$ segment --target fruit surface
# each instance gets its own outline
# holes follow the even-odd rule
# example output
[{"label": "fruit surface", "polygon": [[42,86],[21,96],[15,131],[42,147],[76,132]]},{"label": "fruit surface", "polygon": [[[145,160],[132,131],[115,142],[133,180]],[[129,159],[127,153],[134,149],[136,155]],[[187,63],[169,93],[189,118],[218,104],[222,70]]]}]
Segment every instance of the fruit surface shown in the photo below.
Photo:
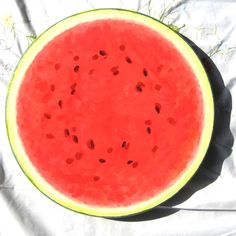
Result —
[{"label": "fruit surface", "polygon": [[[59,203],[71,209],[94,215],[117,216],[132,214],[149,208],[173,195],[191,176],[197,168],[203,158],[210,139],[213,120],[213,106],[209,83],[202,67],[195,55],[179,36],[163,25],[145,16],[130,12],[114,10],[100,10],[71,17],[53,27],[41,36],[25,55],[19,65],[9,91],[7,111],[13,111],[9,120],[10,112],[7,119],[10,141],[18,161],[25,172],[40,190]],[[175,42],[175,36],[179,41]]]}]

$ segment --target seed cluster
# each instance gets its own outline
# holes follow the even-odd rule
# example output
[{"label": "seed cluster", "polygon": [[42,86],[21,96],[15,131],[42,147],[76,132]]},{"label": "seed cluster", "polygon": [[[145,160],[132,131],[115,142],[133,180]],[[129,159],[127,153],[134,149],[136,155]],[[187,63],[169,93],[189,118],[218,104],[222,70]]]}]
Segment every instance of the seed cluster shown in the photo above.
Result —
[{"label": "seed cluster", "polygon": [[[85,143],[81,143],[80,135],[77,133],[77,129],[75,126],[71,128],[65,128],[62,132],[65,138],[69,140],[76,145],[83,145],[92,153],[96,148],[96,141],[92,138],[88,139]],[[134,86],[134,93],[141,94],[136,96],[142,96],[145,92],[148,87],[148,81],[152,76],[152,71],[144,67],[140,72],[142,79],[136,82]],[[105,152],[107,156],[112,156],[111,154],[118,149],[125,150],[123,151],[129,153],[130,146],[130,142],[127,140],[121,140],[120,146],[108,147],[104,151],[104,156],[100,157],[97,157],[98,163],[104,166],[110,163],[111,159],[105,158]],[[131,66],[136,63],[131,56],[127,55],[126,51],[126,47],[123,43],[119,47],[120,52],[124,57],[124,62],[127,66]],[[94,54],[90,57],[93,61],[97,61],[109,58],[109,55],[107,51],[103,49],[100,49]],[[152,136],[155,131],[152,126],[154,121],[150,119],[145,119],[143,124],[146,135]],[[84,152],[79,151],[75,153],[73,158],[69,157],[65,159],[65,164],[72,165],[74,161],[78,161],[84,159]],[[72,67],[74,73],[79,74],[83,68],[80,67],[80,57],[76,54],[73,58],[75,64]],[[122,66],[116,65],[110,67],[110,73],[118,79],[121,72]],[[79,86],[78,82],[74,82],[69,86],[68,94],[73,96],[77,96],[77,91]],[[153,103],[153,113],[157,115],[161,116],[162,110],[162,106],[159,102]],[[127,165],[133,168],[137,168],[140,164],[137,160],[130,159],[126,159],[125,161]],[[60,97],[57,101],[57,105],[59,110],[63,110],[66,105]],[[165,120],[172,126],[176,125],[177,121],[173,117],[169,117]],[[153,90],[157,92],[162,91],[162,86],[159,84],[153,84]],[[52,120],[54,117],[48,112],[44,112],[43,117],[48,120]],[[150,149],[153,154],[157,152],[159,148],[155,143]],[[46,139],[56,139],[56,137],[50,132],[46,134]],[[51,92],[55,92],[58,88],[52,83],[49,88]],[[61,64],[57,63],[53,66],[56,71],[60,70]],[[93,181],[97,182],[97,181],[101,180],[101,177],[97,175],[93,176]],[[163,70],[163,65],[158,66],[156,71],[160,74]],[[95,70],[91,68],[87,73],[90,75],[94,74]],[[173,70],[169,70],[170,73]]]}]

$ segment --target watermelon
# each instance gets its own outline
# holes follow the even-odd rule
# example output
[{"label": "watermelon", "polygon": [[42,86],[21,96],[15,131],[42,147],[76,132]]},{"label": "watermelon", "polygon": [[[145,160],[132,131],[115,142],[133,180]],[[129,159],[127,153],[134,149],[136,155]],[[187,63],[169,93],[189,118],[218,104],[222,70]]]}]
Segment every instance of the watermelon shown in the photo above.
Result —
[{"label": "watermelon", "polygon": [[118,217],[138,213],[154,207],[172,196],[183,187],[195,172],[203,159],[210,141],[213,125],[213,101],[211,89],[204,69],[198,58],[190,47],[180,36],[165,25],[150,17],[130,11],[111,9],[100,9],[74,15],[56,24],[41,35],[26,52],[18,64],[9,88],[6,109],[6,123],[11,146],[17,160],[26,175],[39,190],[56,202],[72,210],[96,216]]}]

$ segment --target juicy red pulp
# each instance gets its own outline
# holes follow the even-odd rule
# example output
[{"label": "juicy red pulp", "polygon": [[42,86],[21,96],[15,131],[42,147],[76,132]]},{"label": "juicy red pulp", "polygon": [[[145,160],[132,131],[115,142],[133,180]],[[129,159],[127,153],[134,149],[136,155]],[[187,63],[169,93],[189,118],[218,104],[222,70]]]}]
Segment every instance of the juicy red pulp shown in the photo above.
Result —
[{"label": "juicy red pulp", "polygon": [[36,57],[28,69],[19,91],[17,107],[17,120],[19,133],[26,151],[31,161],[38,171],[51,185],[64,194],[77,201],[93,205],[114,207],[119,206],[125,206],[149,199],[162,191],[175,181],[193,159],[200,140],[203,120],[203,108],[202,97],[197,80],[189,65],[173,45],[159,34],[144,26],[120,20],[101,20],[82,24],[64,32],[46,45]]}]

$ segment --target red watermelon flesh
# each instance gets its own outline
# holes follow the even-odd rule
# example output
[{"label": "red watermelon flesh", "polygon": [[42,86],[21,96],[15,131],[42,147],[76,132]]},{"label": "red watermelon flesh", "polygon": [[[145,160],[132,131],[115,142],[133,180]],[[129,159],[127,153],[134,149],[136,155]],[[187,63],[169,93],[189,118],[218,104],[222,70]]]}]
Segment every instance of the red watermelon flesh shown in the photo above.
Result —
[{"label": "red watermelon flesh", "polygon": [[36,57],[28,69],[19,91],[17,103],[17,117],[18,129],[24,148],[32,163],[43,178],[56,189],[65,195],[79,202],[91,205],[112,207],[121,206],[128,206],[154,197],[172,184],[186,169],[193,159],[200,140],[204,114],[202,96],[196,77],[187,62],[174,45],[158,33],[145,26],[124,20],[114,20],[108,19],[80,24],[62,33],[47,44]]}]

